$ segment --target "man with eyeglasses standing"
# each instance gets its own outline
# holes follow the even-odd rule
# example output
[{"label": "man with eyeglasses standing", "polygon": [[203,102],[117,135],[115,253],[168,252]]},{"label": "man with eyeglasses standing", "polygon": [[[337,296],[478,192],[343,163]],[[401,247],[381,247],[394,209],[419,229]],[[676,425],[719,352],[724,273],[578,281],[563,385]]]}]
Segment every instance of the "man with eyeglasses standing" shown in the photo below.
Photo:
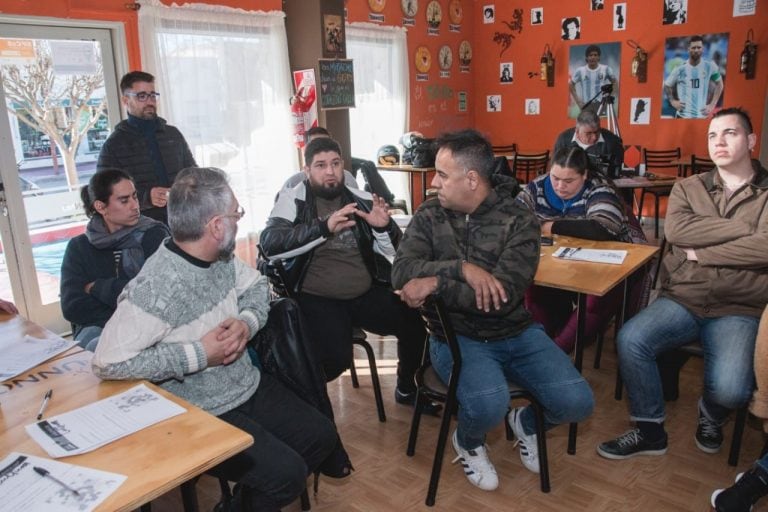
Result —
[{"label": "man with eyeglasses standing", "polygon": [[120,168],[133,177],[139,199],[142,214],[167,224],[167,216],[166,207],[169,189],[179,170],[197,165],[186,141],[180,131],[157,115],[157,101],[159,94],[154,89],[154,75],[141,71],[132,71],[123,76],[120,83],[122,102],[127,110],[128,118],[118,123],[102,147],[97,164],[97,171],[112,168]]}]

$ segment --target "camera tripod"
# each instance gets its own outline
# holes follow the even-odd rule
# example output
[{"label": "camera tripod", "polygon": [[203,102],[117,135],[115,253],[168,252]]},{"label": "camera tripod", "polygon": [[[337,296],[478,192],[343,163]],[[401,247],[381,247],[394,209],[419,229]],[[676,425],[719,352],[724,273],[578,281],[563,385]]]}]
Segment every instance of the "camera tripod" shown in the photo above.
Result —
[{"label": "camera tripod", "polygon": [[620,138],[621,138],[618,120],[615,113],[614,104],[615,98],[612,94],[612,86],[608,84],[601,87],[601,90],[583,106],[582,111],[587,109],[594,105],[599,97],[601,98],[596,110],[596,114],[600,117],[607,117],[607,124],[606,128]]}]

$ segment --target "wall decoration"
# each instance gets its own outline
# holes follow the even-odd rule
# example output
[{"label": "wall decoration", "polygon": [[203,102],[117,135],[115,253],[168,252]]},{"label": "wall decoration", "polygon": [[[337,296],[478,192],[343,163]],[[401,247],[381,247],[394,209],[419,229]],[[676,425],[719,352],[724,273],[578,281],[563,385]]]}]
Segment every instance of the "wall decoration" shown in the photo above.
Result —
[{"label": "wall decoration", "polygon": [[442,18],[442,8],[437,0],[432,0],[428,5],[426,11],[426,16],[428,28],[429,31],[436,30],[435,31],[439,28]]},{"label": "wall decoration", "polygon": [[386,4],[386,0],[368,0],[368,2],[370,10],[376,13],[380,13],[384,11]]},{"label": "wall decoration", "polygon": [[511,32],[503,33],[498,31],[494,33],[493,41],[501,46],[500,57],[510,47],[513,39],[515,39],[515,34],[521,34],[523,27],[523,23],[522,19],[523,11],[522,9],[514,9],[513,14],[513,19],[510,21],[501,21]]},{"label": "wall decoration", "polygon": [[459,61],[460,67],[462,72],[468,72],[469,68],[472,58],[472,48],[470,43],[466,39],[460,43],[459,50]]},{"label": "wall decoration", "polygon": [[531,9],[530,14],[531,12],[531,25],[539,25],[543,24],[543,11],[544,11],[543,7],[537,7]]},{"label": "wall decoration", "polygon": [[455,25],[460,25],[463,20],[463,9],[461,4],[461,0],[451,0],[449,7],[449,14],[450,22]]},{"label": "wall decoration", "polygon": [[500,77],[499,79],[500,83],[512,83],[514,78],[513,77],[513,63],[509,62],[500,64]]},{"label": "wall decoration", "polygon": [[562,19],[561,28],[562,28],[562,32],[561,36],[562,40],[575,40],[580,39],[580,30],[581,24],[580,17],[568,17]]},{"label": "wall decoration", "polygon": [[756,11],[756,6],[757,0],[734,0],[733,7],[733,15],[734,17],[750,15],[754,15]]},{"label": "wall decoration", "polygon": [[664,57],[663,90],[661,106],[661,114],[663,118],[702,119],[707,117],[716,106],[722,106],[728,50],[728,33],[719,33],[667,39],[665,44]]},{"label": "wall decoration", "polygon": [[458,103],[458,111],[461,112],[467,112],[467,92],[465,91],[460,91],[457,93]]},{"label": "wall decoration", "polygon": [[[569,63],[569,99],[568,114],[570,118],[576,118],[582,109],[589,109],[597,112],[603,101],[609,102],[611,98],[618,98],[618,78],[620,74],[620,59],[621,43],[602,43],[586,45],[575,45],[570,48]],[[618,112],[618,102],[612,101],[614,112]]]},{"label": "wall decoration", "polygon": [[354,78],[353,61],[350,59],[318,59],[320,102],[320,109],[339,109],[355,107]]},{"label": "wall decoration", "polygon": [[674,24],[684,24],[687,20],[687,8],[688,0],[661,0],[663,3],[663,25]]},{"label": "wall decoration", "polygon": [[645,97],[643,98],[631,98],[630,124],[637,124],[646,125],[650,124],[651,97]]},{"label": "wall decoration", "polygon": [[540,115],[540,98],[525,98],[525,115]]},{"label": "wall decoration", "polygon": [[450,78],[450,70],[453,61],[453,57],[451,48],[447,45],[443,45],[440,49],[438,55],[438,63],[441,70],[440,73],[441,78]]},{"label": "wall decoration", "polygon": [[417,81],[424,81],[428,79],[428,73],[431,67],[432,58],[429,49],[425,46],[421,46],[416,49],[415,56],[415,64],[417,71],[417,75],[416,77]]},{"label": "wall decoration", "polygon": [[627,8],[626,10],[627,3],[618,3],[613,5],[613,31],[621,31],[626,30],[626,16]]},{"label": "wall decoration", "polygon": [[322,53],[324,58],[336,58],[345,56],[345,38],[344,25],[341,15],[329,14],[323,14],[323,46]]},{"label": "wall decoration", "polygon": [[483,24],[489,24],[494,23],[495,19],[495,5],[491,4],[492,5],[487,5],[483,6]]},{"label": "wall decoration", "polygon": [[488,95],[487,98],[487,109],[486,107],[487,112],[502,112],[502,100],[501,95]]},{"label": "wall decoration", "polygon": [[604,8],[604,0],[590,0],[590,10],[594,11],[597,10],[603,10]]},{"label": "wall decoration", "polygon": [[418,10],[418,0],[401,0],[401,8],[403,13],[405,17],[413,18],[416,14]]}]

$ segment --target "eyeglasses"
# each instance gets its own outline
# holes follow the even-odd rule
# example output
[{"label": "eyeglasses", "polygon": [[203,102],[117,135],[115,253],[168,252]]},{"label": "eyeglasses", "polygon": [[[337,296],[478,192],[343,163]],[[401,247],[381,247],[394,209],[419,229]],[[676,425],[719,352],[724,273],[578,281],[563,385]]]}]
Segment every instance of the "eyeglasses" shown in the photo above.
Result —
[{"label": "eyeglasses", "polygon": [[149,93],[147,92],[140,92],[136,93],[132,92],[124,92],[124,95],[129,96],[135,97],[139,102],[146,102],[151,98],[152,100],[157,101],[157,99],[160,95],[160,93],[154,91]]},{"label": "eyeglasses", "polygon": [[235,218],[238,220],[242,219],[245,214],[245,210],[241,204],[234,213],[230,214],[223,214],[218,216],[221,217],[226,217]]}]

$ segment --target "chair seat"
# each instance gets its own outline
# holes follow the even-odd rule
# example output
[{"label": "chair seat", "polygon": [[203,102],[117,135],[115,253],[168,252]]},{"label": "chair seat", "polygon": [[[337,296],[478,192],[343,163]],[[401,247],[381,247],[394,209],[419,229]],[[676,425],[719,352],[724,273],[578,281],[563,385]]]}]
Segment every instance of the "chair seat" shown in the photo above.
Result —
[{"label": "chair seat", "polygon": [[[444,401],[448,392],[448,387],[442,380],[432,366],[428,366],[423,371],[421,376],[423,389],[424,392],[435,396],[430,396],[431,399],[440,401]],[[521,395],[527,393],[525,389],[513,383],[509,382],[508,383],[509,390],[511,394],[519,394]]]}]

